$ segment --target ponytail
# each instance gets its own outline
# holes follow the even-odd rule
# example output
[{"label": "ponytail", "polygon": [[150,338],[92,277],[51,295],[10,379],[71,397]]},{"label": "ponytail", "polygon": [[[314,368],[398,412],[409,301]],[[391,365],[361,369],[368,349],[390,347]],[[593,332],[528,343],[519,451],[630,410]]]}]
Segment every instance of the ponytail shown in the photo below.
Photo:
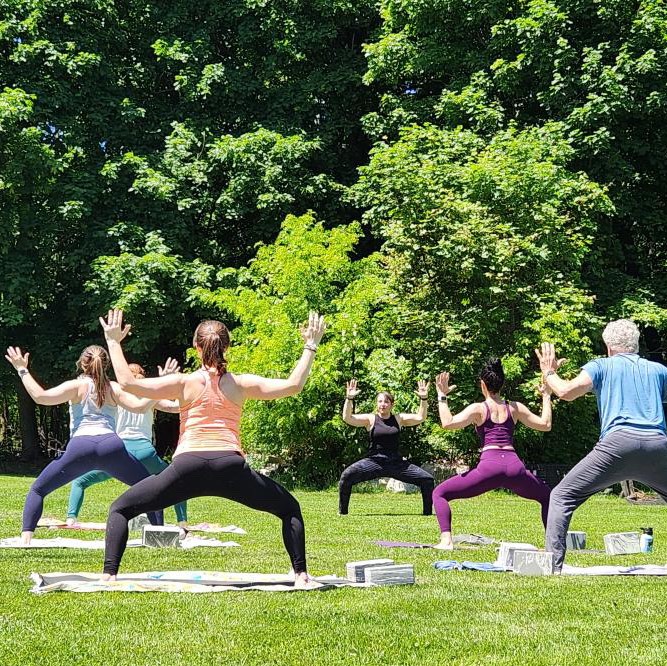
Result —
[{"label": "ponytail", "polygon": [[93,380],[95,395],[95,402],[100,409],[103,405],[106,398],[106,393],[109,386],[109,379],[107,375],[107,370],[110,364],[110,360],[108,354],[105,349],[97,345],[92,345],[84,349],[77,363],[83,374],[89,377]]},{"label": "ponytail", "polygon": [[193,336],[193,345],[201,350],[201,356],[202,364],[206,367],[215,368],[218,375],[224,375],[227,371],[227,363],[225,355],[230,343],[229,331],[223,323],[215,320],[208,320],[199,324]]}]

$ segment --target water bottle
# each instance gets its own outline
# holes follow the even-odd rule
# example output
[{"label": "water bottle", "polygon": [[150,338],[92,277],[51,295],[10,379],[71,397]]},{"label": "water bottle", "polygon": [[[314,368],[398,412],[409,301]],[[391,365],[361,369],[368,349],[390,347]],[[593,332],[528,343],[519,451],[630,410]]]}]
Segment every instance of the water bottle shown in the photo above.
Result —
[{"label": "water bottle", "polygon": [[651,553],[653,548],[653,527],[648,527],[646,528],[641,528],[642,532],[640,536],[640,551],[643,553]]}]

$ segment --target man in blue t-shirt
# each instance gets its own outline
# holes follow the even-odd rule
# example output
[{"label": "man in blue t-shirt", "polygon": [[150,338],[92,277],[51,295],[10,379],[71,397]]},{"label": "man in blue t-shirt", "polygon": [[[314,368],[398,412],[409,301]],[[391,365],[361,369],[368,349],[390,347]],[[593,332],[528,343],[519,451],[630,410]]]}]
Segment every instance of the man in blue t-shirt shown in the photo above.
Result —
[{"label": "man in blue t-shirt", "polygon": [[589,497],[613,484],[626,479],[636,480],[652,488],[667,501],[667,443],[664,404],[667,400],[667,367],[638,357],[639,330],[633,322],[622,319],[607,324],[602,336],[607,348],[608,357],[595,359],[584,365],[578,376],[569,381],[559,378],[557,371],[561,363],[556,357],[554,345],[542,342],[541,350],[536,350],[545,383],[560,398],[571,401],[591,391],[596,394],[601,424],[601,436],[593,450],[572,469],[552,491],[549,506],[546,535],[546,549],[554,553],[554,570],[561,571],[566,549],[566,535],[573,512]]}]

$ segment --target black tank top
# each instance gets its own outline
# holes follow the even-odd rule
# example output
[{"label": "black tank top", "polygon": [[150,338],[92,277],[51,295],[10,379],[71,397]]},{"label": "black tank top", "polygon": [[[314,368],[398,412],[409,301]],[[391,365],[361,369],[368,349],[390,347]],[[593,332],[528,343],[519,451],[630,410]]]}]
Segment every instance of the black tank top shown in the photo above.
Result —
[{"label": "black tank top", "polygon": [[375,414],[374,424],[369,433],[370,437],[370,443],[369,450],[371,455],[381,454],[393,457],[399,455],[399,448],[400,428],[396,417],[392,414],[386,419],[381,418],[379,415]]}]

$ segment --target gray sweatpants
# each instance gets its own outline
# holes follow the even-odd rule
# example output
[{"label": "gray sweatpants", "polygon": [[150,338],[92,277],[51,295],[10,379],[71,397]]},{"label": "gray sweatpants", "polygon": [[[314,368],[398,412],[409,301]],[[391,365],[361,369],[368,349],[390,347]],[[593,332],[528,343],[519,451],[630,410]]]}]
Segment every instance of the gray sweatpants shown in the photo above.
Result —
[{"label": "gray sweatpants", "polygon": [[573,513],[581,504],[595,493],[623,480],[636,480],[652,488],[667,501],[667,438],[661,431],[623,428],[614,431],[599,441],[590,453],[577,464],[552,491],[549,506],[546,534],[546,550],[553,553],[555,570],[559,571],[562,567],[566,550],[566,535]]}]

